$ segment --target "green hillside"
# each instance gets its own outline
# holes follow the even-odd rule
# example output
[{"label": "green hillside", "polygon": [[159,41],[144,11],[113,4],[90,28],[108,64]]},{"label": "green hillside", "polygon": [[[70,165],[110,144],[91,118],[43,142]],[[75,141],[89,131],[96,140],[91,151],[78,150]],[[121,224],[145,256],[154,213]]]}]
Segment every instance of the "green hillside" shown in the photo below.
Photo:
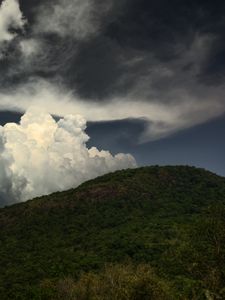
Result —
[{"label": "green hillside", "polygon": [[138,299],[225,299],[225,179],[204,170],[191,167],[160,167],[156,166],[115,172],[85,183],[76,189],[39,198],[23,203],[0,209],[0,300],[34,299],[69,300],[100,299]]}]

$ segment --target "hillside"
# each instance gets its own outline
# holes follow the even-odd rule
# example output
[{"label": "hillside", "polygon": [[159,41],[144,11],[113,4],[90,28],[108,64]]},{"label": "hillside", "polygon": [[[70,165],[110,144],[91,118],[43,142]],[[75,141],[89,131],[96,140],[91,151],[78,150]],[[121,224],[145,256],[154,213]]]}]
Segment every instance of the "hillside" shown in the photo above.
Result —
[{"label": "hillside", "polygon": [[0,299],[55,299],[159,299],[225,299],[225,179],[207,171],[191,167],[161,167],[156,166],[115,172],[85,183],[76,189],[39,198],[23,203],[0,209]]}]

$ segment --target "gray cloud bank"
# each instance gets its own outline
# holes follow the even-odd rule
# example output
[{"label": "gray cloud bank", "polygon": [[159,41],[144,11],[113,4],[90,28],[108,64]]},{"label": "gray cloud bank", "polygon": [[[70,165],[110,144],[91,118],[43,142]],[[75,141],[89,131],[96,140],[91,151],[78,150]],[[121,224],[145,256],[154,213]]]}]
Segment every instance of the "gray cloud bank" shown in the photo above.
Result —
[{"label": "gray cloud bank", "polygon": [[[215,118],[225,112],[224,85],[224,72],[225,68],[222,53],[225,48],[224,37],[224,14],[225,4],[221,2],[212,4],[193,0],[180,3],[176,1],[150,1],[142,0],[104,1],[92,0],[34,1],[20,0],[20,12],[17,8],[18,21],[24,14],[27,20],[26,32],[16,36],[8,47],[6,57],[0,61],[0,75],[4,73],[0,80],[0,109],[6,109],[24,111],[34,104],[45,108],[51,113],[60,115],[70,112],[82,114],[88,121],[98,121],[131,118],[142,118],[150,124],[139,138],[141,142],[162,138],[175,132]],[[15,4],[17,0],[5,0],[2,5],[10,2]]]}]

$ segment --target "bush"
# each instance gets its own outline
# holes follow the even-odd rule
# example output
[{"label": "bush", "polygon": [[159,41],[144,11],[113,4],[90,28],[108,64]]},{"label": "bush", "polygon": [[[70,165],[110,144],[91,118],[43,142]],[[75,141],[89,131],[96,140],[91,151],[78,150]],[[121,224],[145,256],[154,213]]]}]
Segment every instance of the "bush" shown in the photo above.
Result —
[{"label": "bush", "polygon": [[175,299],[170,287],[166,282],[158,278],[150,266],[142,264],[137,266],[137,267],[131,264],[125,265],[109,265],[105,267],[103,271],[98,274],[92,273],[83,274],[77,282],[73,281],[72,279],[66,278],[55,283],[54,288],[55,299],[72,300],[149,300],[147,299],[156,300],[164,300]]}]

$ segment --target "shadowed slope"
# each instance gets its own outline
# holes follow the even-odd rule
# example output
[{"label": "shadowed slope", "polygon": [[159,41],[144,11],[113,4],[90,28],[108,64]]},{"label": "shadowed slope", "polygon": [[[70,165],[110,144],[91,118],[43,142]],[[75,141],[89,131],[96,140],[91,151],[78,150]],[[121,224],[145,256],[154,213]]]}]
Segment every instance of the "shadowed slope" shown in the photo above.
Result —
[{"label": "shadowed slope", "polygon": [[[79,277],[82,272],[97,271],[102,269],[106,263],[122,263],[127,260],[135,264],[150,264],[159,276],[169,279],[178,291],[176,295],[186,287],[187,293],[194,293],[196,286],[198,291],[204,290],[204,285],[212,281],[202,275],[205,270],[203,266],[208,265],[214,270],[219,270],[222,260],[221,253],[225,253],[225,241],[218,238],[220,245],[219,255],[214,252],[216,245],[210,242],[209,237],[204,235],[208,228],[220,228],[217,223],[209,223],[208,220],[220,221],[218,211],[222,214],[225,204],[225,179],[204,170],[191,167],[160,167],[156,166],[115,172],[85,183],[76,189],[39,198],[24,203],[11,206],[0,210],[0,265],[1,269],[0,280],[0,291],[1,299],[34,299],[38,295],[41,282],[46,279],[55,280],[69,276],[75,279]],[[221,288],[220,283],[224,275],[219,273],[218,282],[210,289],[217,292]],[[195,262],[201,249],[208,248],[202,256],[203,262]],[[196,270],[189,267],[196,263],[202,268]],[[196,236],[197,242],[189,239],[192,235]],[[222,235],[222,229],[218,229],[217,233]],[[188,259],[184,257],[189,250]],[[212,229],[212,236],[216,233]],[[184,293],[181,298],[185,299]],[[208,259],[212,260],[207,264]]]}]

